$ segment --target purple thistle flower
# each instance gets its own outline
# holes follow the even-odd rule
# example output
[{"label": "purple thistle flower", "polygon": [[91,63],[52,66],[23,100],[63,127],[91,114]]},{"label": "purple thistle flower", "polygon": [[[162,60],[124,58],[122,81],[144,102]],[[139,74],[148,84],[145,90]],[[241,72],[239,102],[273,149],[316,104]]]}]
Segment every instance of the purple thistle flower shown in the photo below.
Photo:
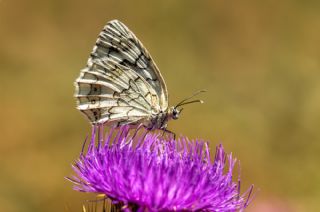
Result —
[{"label": "purple thistle flower", "polygon": [[163,138],[158,134],[149,133],[145,136],[137,135],[131,135],[128,127],[121,127],[115,136],[112,129],[104,140],[100,138],[98,144],[94,143],[99,132],[94,128],[88,149],[86,153],[82,152],[79,158],[73,166],[76,176],[69,178],[75,185],[74,190],[104,194],[112,200],[113,204],[123,206],[122,209],[137,211],[230,211],[243,210],[249,203],[252,185],[244,194],[240,195],[240,179],[237,183],[232,181],[232,172],[237,160],[225,153],[222,145],[217,146],[214,161],[210,160],[209,148],[207,143],[199,140],[191,141],[186,137],[182,137],[177,140]]}]

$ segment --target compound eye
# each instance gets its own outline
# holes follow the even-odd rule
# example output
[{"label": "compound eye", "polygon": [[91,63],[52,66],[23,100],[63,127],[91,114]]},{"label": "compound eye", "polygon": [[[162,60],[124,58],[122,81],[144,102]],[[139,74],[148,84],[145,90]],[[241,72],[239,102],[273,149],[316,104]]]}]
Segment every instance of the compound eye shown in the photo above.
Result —
[{"label": "compound eye", "polygon": [[174,119],[178,119],[178,115],[179,115],[177,110],[173,110],[172,113],[173,120]]},{"label": "compound eye", "polygon": [[177,115],[177,111],[175,110],[173,110],[173,116],[176,116]]}]

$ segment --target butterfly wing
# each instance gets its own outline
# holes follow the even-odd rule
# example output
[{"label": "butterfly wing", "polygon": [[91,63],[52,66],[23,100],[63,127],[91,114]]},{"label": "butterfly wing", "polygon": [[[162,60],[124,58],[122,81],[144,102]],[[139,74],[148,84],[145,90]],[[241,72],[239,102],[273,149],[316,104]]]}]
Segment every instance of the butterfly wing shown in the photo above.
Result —
[{"label": "butterfly wing", "polygon": [[155,90],[159,98],[159,102],[158,104],[163,111],[167,110],[168,106],[168,94],[167,90],[166,85],[160,72],[147,50],[146,50],[138,39],[124,24],[117,20],[115,20],[108,22],[101,33],[100,33],[95,46],[88,61],[88,66],[91,67],[95,60],[105,59],[108,58],[125,67],[129,68],[135,72],[142,77],[145,81],[149,83],[151,87]]},{"label": "butterfly wing", "polygon": [[110,124],[115,123],[119,126],[125,124],[142,122],[148,119],[152,110],[157,109],[153,107],[159,104],[159,98],[154,88],[142,77],[133,70],[114,61],[107,58],[93,60],[91,65],[82,70],[79,77],[75,82],[76,86],[77,109],[78,109],[86,115],[93,124],[101,124],[107,122]]}]

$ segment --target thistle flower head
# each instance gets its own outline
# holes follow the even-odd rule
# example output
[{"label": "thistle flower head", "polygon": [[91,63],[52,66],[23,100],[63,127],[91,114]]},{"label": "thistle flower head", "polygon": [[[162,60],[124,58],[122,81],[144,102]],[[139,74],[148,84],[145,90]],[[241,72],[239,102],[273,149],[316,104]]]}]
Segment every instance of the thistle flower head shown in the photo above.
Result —
[{"label": "thistle flower head", "polygon": [[99,139],[98,143],[95,142],[98,132],[94,129],[87,151],[82,153],[73,166],[75,175],[69,179],[75,184],[74,189],[79,191],[105,194],[115,204],[119,204],[128,210],[141,211],[195,211],[199,210],[208,211],[233,211],[242,210],[247,206],[252,187],[243,194],[240,194],[240,181],[234,182],[232,178],[232,174],[236,161],[231,154],[226,154],[221,144],[216,149],[215,157],[211,160],[208,144],[200,140],[190,141],[187,137],[182,137],[177,140],[165,138],[158,134],[149,133],[145,136],[131,135],[128,127],[121,127],[115,135],[111,132],[103,139]]}]

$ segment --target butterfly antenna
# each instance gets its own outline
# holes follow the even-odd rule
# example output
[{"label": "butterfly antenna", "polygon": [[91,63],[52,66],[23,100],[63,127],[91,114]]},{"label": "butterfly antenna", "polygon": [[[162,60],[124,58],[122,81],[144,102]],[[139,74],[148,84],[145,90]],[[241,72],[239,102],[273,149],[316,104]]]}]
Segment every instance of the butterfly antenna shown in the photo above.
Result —
[{"label": "butterfly antenna", "polygon": [[[185,102],[179,105],[178,107],[180,107],[180,106],[194,103],[201,103],[201,104],[205,102],[202,100],[192,100],[194,101]],[[176,105],[176,107],[177,107],[177,106]]]},{"label": "butterfly antenna", "polygon": [[206,90],[200,90],[194,93],[194,94],[178,103],[175,107],[176,108],[183,105],[194,103],[199,102],[199,103],[203,103],[203,101],[201,100],[194,100],[189,102],[185,102],[200,94],[201,93],[206,92]]}]

